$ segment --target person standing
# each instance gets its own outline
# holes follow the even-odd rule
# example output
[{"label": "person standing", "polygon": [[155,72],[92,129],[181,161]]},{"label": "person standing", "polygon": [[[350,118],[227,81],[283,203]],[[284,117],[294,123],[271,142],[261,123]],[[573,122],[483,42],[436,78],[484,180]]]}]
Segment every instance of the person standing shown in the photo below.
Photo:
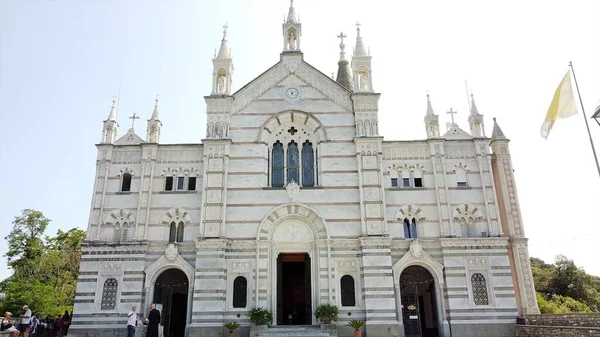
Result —
[{"label": "person standing", "polygon": [[29,336],[30,328],[30,324],[32,313],[30,309],[29,310],[28,305],[23,305],[22,309],[24,313],[19,326],[20,335],[24,337],[28,337]]},{"label": "person standing", "polygon": [[130,312],[128,313],[127,318],[127,337],[134,337],[135,332],[135,328],[137,325],[137,321],[136,306],[133,306]]},{"label": "person standing", "polygon": [[158,331],[160,319],[160,313],[156,308],[155,304],[151,304],[151,310],[147,318],[148,322],[146,337],[158,337]]}]

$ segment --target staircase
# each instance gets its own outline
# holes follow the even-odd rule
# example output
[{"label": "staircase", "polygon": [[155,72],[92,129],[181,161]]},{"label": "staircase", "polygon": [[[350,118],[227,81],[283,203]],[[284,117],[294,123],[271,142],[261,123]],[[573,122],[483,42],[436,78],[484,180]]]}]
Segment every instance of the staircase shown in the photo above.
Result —
[{"label": "staircase", "polygon": [[304,325],[298,325],[296,326],[274,326],[270,327],[265,331],[260,333],[257,337],[330,337],[330,333],[322,332],[320,326]]}]

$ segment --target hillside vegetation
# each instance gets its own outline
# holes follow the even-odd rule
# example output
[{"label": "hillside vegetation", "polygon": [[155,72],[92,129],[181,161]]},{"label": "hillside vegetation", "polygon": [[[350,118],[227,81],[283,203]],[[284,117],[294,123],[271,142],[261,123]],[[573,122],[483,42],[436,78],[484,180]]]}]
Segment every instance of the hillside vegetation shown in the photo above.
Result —
[{"label": "hillside vegetation", "polygon": [[538,303],[541,313],[563,313],[586,312],[600,312],[600,277],[587,274],[582,268],[578,268],[573,261],[562,255],[558,255],[554,264],[547,264],[543,260],[536,258],[531,258],[531,264],[535,287],[537,292]]}]

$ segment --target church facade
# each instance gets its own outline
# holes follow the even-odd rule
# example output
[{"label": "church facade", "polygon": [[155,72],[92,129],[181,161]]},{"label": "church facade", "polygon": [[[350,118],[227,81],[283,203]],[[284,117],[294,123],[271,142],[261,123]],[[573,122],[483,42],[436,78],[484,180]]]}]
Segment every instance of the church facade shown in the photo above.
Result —
[{"label": "church facade", "polygon": [[358,32],[351,61],[346,61],[343,34],[337,79],[332,79],[307,63],[301,50],[302,29],[292,5],[282,26],[283,46],[280,61],[233,94],[232,89],[233,66],[225,30],[218,54],[214,56],[212,93],[205,97],[207,118],[206,137],[200,144],[162,144],[158,101],[148,122],[145,140],[132,129],[119,138],[115,102],[104,124],[98,155],[87,237],[84,244],[70,333],[76,336],[115,336],[123,334],[127,313],[134,304],[145,318],[151,304],[158,304],[166,337],[223,336],[223,322],[237,321],[242,324],[236,335],[247,337],[251,323],[245,315],[252,306],[272,310],[275,325],[319,325],[313,311],[322,303],[339,306],[339,336],[351,336],[352,330],[344,326],[350,319],[365,320],[367,336],[513,336],[516,316],[539,312],[537,304],[507,139],[494,119],[492,137],[486,137],[483,116],[472,101],[468,133],[453,123],[443,135],[428,96],[424,112],[425,140],[385,141],[378,131],[378,93],[374,92],[370,57]]}]

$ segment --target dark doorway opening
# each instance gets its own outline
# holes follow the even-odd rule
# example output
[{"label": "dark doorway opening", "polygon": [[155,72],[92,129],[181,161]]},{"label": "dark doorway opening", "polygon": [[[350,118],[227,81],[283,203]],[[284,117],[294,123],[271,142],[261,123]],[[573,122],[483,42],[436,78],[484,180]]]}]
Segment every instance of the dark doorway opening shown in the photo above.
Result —
[{"label": "dark doorway opening", "polygon": [[159,276],[155,283],[154,294],[152,303],[158,304],[162,304],[161,317],[161,323],[164,328],[164,337],[184,337],[187,318],[187,311],[189,282],[186,275],[180,269],[168,269]]},{"label": "dark doorway opening", "polygon": [[403,271],[400,278],[400,289],[402,308],[402,316],[405,334],[406,337],[437,337],[439,334],[437,308],[435,294],[435,283],[433,277],[425,268],[417,266],[410,266]]},{"label": "dark doorway opening", "polygon": [[292,254],[279,254],[277,262],[277,325],[312,325],[312,320],[311,284],[310,261],[308,253],[294,253]]}]

